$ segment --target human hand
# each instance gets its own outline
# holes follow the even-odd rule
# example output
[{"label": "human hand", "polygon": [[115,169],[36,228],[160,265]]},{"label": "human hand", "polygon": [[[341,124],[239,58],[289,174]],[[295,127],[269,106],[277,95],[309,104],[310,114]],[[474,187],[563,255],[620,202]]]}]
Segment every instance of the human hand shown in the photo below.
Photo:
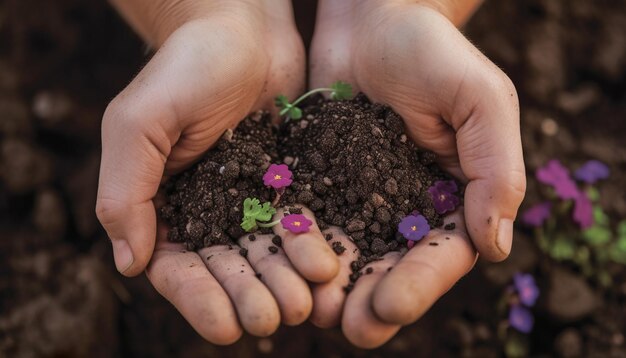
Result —
[{"label": "human hand", "polygon": [[[458,178],[467,182],[464,211],[448,219],[457,222],[457,229],[452,236],[437,230],[400,260],[400,254],[388,254],[385,262],[374,263],[375,274],[364,276],[357,282],[352,293],[345,298],[340,289],[350,258],[342,259],[341,273],[333,282],[313,288],[315,306],[311,319],[319,326],[330,326],[342,320],[344,333],[355,344],[364,347],[375,347],[385,342],[403,325],[415,321],[444,293],[471,268],[475,261],[475,247],[484,258],[495,261],[503,260],[510,252],[514,217],[525,193],[525,177],[519,126],[519,110],[515,89],[508,77],[467,41],[449,20],[426,1],[346,1],[341,3],[322,0],[319,4],[318,17],[311,53],[311,84],[313,88],[338,80],[349,82],[374,101],[388,104],[405,119],[406,127],[412,139],[420,146],[435,151],[443,167]],[[445,240],[446,236],[451,238],[433,254],[424,255],[425,250],[434,251],[427,242]],[[395,268],[388,273],[378,271],[396,263]],[[437,1],[438,6],[447,2]]]},{"label": "human hand", "polygon": [[[301,92],[304,82],[304,49],[292,19],[290,1],[216,1],[120,0],[114,2],[131,23],[158,51],[132,82],[107,106],[102,125],[102,157],[96,213],[112,241],[117,269],[126,276],[134,276],[145,270],[154,287],[170,301],[203,337],[214,343],[227,344],[239,339],[243,328],[252,334],[262,336],[272,334],[281,320],[287,324],[299,324],[307,318],[311,310],[311,295],[307,284],[301,276],[315,282],[327,281],[336,275],[338,267],[337,257],[326,245],[318,230],[310,233],[316,240],[293,239],[291,245],[302,245],[298,251],[285,247],[289,261],[282,250],[272,256],[267,249],[267,237],[260,237],[258,241],[241,243],[248,248],[248,260],[239,255],[239,250],[217,245],[197,252],[186,252],[182,245],[166,241],[167,227],[156,222],[155,199],[159,185],[166,177],[187,167],[197,159],[229,128],[234,128],[240,119],[255,109],[272,108],[274,95],[280,92],[292,97]],[[312,258],[327,262],[322,268],[312,265]],[[263,275],[260,282],[254,275],[255,271]]]}]

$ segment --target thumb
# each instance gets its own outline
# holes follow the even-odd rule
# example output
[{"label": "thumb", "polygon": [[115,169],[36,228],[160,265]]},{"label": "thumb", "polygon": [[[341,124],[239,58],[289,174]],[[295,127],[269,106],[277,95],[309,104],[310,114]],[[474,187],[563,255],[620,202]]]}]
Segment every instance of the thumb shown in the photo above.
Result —
[{"label": "thumb", "polygon": [[142,272],[150,260],[154,249],[156,234],[156,214],[153,199],[158,189],[163,173],[166,159],[179,134],[176,124],[176,117],[166,93],[162,90],[162,86],[154,85],[149,74],[154,64],[149,63],[131,84],[110,103],[105,112],[102,123],[102,153],[96,209],[97,216],[112,242],[116,267],[119,272],[127,276],[134,276]]},{"label": "thumb", "polygon": [[459,101],[467,101],[471,109],[468,115],[451,120],[456,132],[456,142],[462,171],[469,180],[465,193],[465,216],[469,233],[480,254],[490,261],[501,261],[507,257],[511,250],[513,231],[513,222],[524,196],[526,185],[526,179],[522,151],[519,123],[519,110],[515,88],[506,75],[497,69],[491,76],[472,82],[467,80],[465,88],[460,88]]}]

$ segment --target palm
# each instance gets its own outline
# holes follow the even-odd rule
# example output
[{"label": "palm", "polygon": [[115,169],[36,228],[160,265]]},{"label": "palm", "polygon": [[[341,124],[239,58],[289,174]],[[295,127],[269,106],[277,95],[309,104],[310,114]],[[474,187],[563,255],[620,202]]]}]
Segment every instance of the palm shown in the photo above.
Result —
[{"label": "palm", "polygon": [[[500,229],[497,218],[513,218],[523,195],[524,180],[521,146],[514,146],[519,140],[518,114],[515,93],[505,76],[461,35],[455,27],[436,11],[411,3],[399,4],[364,1],[356,6],[326,2],[320,6],[311,56],[311,82],[314,87],[340,80],[350,82],[374,101],[388,104],[405,119],[407,131],[417,144],[435,152],[444,168],[462,180],[469,180],[465,197],[465,208],[446,218],[446,222],[456,222],[455,231],[435,230],[405,255],[397,253],[388,254],[383,261],[372,263],[374,273],[360,277],[350,295],[345,296],[340,289],[348,283],[349,264],[355,257],[342,257],[342,272],[333,282],[313,288],[315,306],[311,320],[321,326],[333,326],[341,320],[344,332],[353,343],[366,347],[378,346],[392,337],[402,325],[416,321],[442,294],[471,269],[476,259],[476,248],[490,260],[503,260],[510,248],[510,230],[508,248],[495,242]],[[484,126],[493,126],[496,119],[506,120],[503,136],[492,135]],[[512,174],[505,189],[488,176],[501,177],[503,172]],[[345,246],[354,247],[344,234],[338,236]],[[485,104],[481,94],[493,100],[491,104]],[[497,205],[506,208],[505,212],[496,213]],[[512,225],[502,225],[503,229],[511,229]],[[507,155],[507,164],[500,163]],[[493,157],[494,152],[504,158]]]}]

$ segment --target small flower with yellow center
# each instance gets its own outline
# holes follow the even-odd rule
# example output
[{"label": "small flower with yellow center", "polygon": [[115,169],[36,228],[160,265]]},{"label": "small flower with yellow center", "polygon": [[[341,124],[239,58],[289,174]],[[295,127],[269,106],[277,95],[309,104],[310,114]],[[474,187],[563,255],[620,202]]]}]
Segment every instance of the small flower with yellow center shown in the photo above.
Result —
[{"label": "small flower with yellow center", "polygon": [[415,242],[420,240],[430,231],[430,227],[424,216],[417,214],[409,215],[402,219],[398,226],[398,230],[408,241]]},{"label": "small flower with yellow center", "polygon": [[281,223],[284,228],[289,231],[293,233],[301,233],[308,232],[310,227],[313,223],[307,217],[301,214],[289,214],[281,219]]}]

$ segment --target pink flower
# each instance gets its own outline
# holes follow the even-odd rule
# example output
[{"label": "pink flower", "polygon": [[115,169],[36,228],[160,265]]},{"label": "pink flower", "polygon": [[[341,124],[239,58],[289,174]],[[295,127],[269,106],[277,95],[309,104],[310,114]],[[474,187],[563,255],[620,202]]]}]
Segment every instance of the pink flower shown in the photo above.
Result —
[{"label": "pink flower", "polygon": [[291,185],[292,181],[292,172],[289,170],[287,165],[283,164],[277,165],[272,163],[263,177],[264,185],[269,186],[275,189],[281,189]]},{"label": "pink flower", "polygon": [[549,185],[553,187],[558,197],[562,199],[575,199],[578,195],[578,189],[575,183],[570,177],[568,169],[563,166],[558,160],[551,160],[544,166],[538,169],[536,173],[537,179],[541,182]]},{"label": "pink flower", "polygon": [[293,233],[304,233],[309,231],[309,227],[312,225],[312,221],[311,221],[305,216],[301,214],[291,214],[282,218],[281,221],[282,226],[287,230]]},{"label": "pink flower", "polygon": [[583,229],[589,228],[594,224],[593,209],[592,204],[586,193],[581,191],[576,198],[574,203],[573,218],[580,226]]}]

